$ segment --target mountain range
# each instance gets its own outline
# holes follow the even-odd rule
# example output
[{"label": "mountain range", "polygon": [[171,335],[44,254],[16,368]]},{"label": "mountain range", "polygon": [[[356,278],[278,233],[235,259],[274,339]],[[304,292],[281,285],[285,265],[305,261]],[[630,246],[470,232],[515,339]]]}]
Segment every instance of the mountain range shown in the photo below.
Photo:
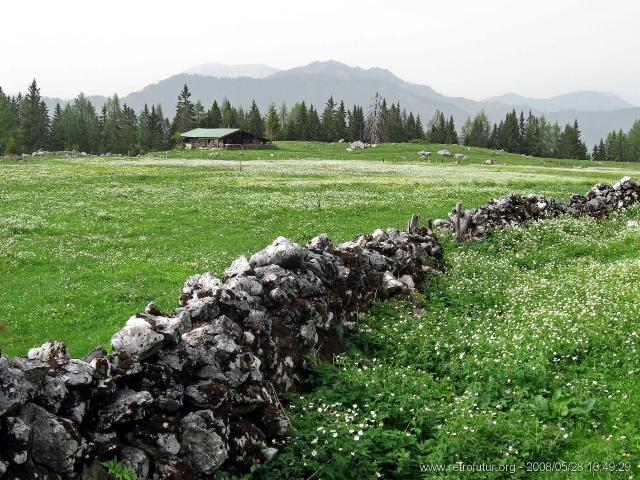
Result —
[{"label": "mountain range", "polygon": [[[144,105],[161,104],[165,114],[172,117],[178,93],[186,83],[189,87],[193,101],[200,100],[208,109],[213,101],[228,98],[233,105],[249,106],[254,98],[263,113],[272,101],[278,105],[283,102],[290,106],[301,100],[314,105],[321,111],[329,95],[344,102],[347,107],[356,104],[367,107],[372,96],[378,91],[390,103],[400,102],[401,107],[420,115],[425,125],[437,109],[453,116],[458,128],[470,116],[484,110],[492,122],[498,122],[514,108],[546,117],[550,121],[558,121],[561,125],[578,120],[586,143],[589,147],[612,130],[628,130],[636,119],[640,119],[640,107],[633,106],[615,94],[602,92],[586,91],[574,92],[550,98],[530,98],[511,93],[477,102],[463,97],[448,97],[425,85],[416,84],[400,79],[390,71],[380,68],[362,69],[334,61],[325,61],[285,70],[280,70],[260,64],[235,66],[213,63],[199,65],[121,97],[121,101],[139,111]],[[91,95],[90,100],[98,111],[106,98]],[[56,102],[65,103],[62,99],[46,98],[50,111]]]}]

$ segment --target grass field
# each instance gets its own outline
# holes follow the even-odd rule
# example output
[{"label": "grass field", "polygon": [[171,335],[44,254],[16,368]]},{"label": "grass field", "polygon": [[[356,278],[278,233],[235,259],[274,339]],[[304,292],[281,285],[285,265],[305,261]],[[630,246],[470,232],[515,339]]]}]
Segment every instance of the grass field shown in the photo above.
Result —
[{"label": "grass field", "polygon": [[[631,171],[631,165],[612,165],[571,168],[528,166],[538,160],[501,154],[498,160],[508,166],[485,166],[480,162],[493,153],[476,149],[466,153],[471,157],[467,164],[421,162],[417,159],[381,161],[377,156],[396,149],[408,155],[426,147],[435,151],[439,146],[387,145],[355,154],[344,160],[295,160],[305,145],[293,141],[270,153],[295,159],[239,161],[242,152],[224,152],[230,159],[85,158],[81,159],[46,158],[19,163],[0,162],[0,322],[5,325],[0,337],[0,349],[9,355],[24,354],[26,349],[53,338],[65,341],[73,355],[80,355],[97,345],[104,344],[129,316],[153,300],[169,311],[175,306],[179,288],[186,277],[201,270],[220,273],[237,255],[253,253],[281,234],[302,242],[323,231],[339,242],[379,227],[402,226],[412,212],[433,217],[444,217],[457,199],[472,207],[509,191],[536,192],[559,196],[583,191],[598,181],[612,181]],[[311,157],[330,157],[345,144],[308,144]],[[169,152],[168,157],[199,152]],[[250,151],[251,155],[264,155],[267,151]]]},{"label": "grass field", "polygon": [[[611,478],[636,477],[640,444],[638,408],[640,259],[639,209],[601,221],[558,219],[496,233],[485,241],[457,245],[444,238],[448,270],[430,286],[416,306],[392,302],[378,306],[361,333],[349,341],[349,350],[335,366],[319,364],[312,393],[292,398],[287,411],[293,422],[290,438],[275,462],[255,467],[254,478],[405,478],[430,477],[419,465],[451,464],[458,461],[519,466],[516,474],[525,476],[526,461],[554,461],[594,462]],[[436,151],[440,146],[388,145],[353,154],[344,151],[345,145],[290,142],[273,151],[224,152],[223,158],[198,151],[172,151],[160,158],[42,158],[0,163],[0,348],[4,354],[17,355],[49,339],[63,340],[76,357],[107,341],[127,318],[153,300],[166,311],[176,306],[179,288],[188,275],[208,270],[219,274],[237,255],[253,253],[281,234],[302,242],[323,231],[339,242],[379,227],[403,226],[411,213],[444,218],[457,200],[471,207],[508,192],[537,192],[562,198],[625,175],[639,177],[636,165],[534,159],[477,149],[447,148],[469,154],[468,161],[420,162],[415,152],[424,148]],[[582,478],[584,473],[530,473],[537,478]],[[481,165],[489,157],[497,158],[500,166]],[[492,473],[473,478],[497,478],[505,475]],[[632,471],[613,471],[626,463]]]}]

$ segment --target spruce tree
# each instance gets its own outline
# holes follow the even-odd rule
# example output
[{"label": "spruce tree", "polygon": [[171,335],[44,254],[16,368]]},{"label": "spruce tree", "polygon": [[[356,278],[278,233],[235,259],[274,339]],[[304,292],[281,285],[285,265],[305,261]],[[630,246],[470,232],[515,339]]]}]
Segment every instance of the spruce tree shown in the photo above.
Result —
[{"label": "spruce tree", "polygon": [[17,119],[10,102],[0,88],[0,154],[10,154],[17,153],[18,148],[16,136],[17,136]]},{"label": "spruce tree", "polygon": [[224,98],[222,102],[221,111],[221,128],[237,128],[238,124],[236,117],[236,111],[232,107],[228,99]]},{"label": "spruce tree", "polygon": [[347,114],[344,103],[344,101],[341,101],[338,108],[336,112],[335,125],[335,131],[337,139],[344,139],[347,135],[347,123],[346,125]]},{"label": "spruce tree", "polygon": [[28,91],[21,103],[20,110],[20,126],[23,145],[27,152],[32,152],[46,147],[48,143],[49,123],[46,106],[40,94],[40,90],[37,85],[35,78],[28,87]]},{"label": "spruce tree", "polygon": [[215,99],[206,116],[206,128],[220,128],[222,121],[222,114],[220,109]]},{"label": "spruce tree", "polygon": [[265,133],[267,137],[271,140],[280,140],[282,136],[280,117],[274,103],[270,103],[265,120]]},{"label": "spruce tree", "polygon": [[325,139],[325,132],[323,127],[319,116],[317,111],[312,104],[310,105],[307,113],[306,132],[305,140],[322,141]]},{"label": "spruce tree", "polygon": [[322,134],[321,136],[324,141],[330,142],[336,140],[337,134],[335,124],[335,120],[336,114],[335,110],[336,104],[332,96],[330,96],[325,105],[321,118],[322,130]]},{"label": "spruce tree", "polygon": [[250,132],[254,134],[259,136],[263,136],[265,128],[263,120],[255,100],[253,100],[250,109],[247,114],[247,118],[246,129]]},{"label": "spruce tree", "polygon": [[176,113],[173,121],[172,128],[173,134],[180,134],[193,129],[195,125],[195,109],[194,104],[190,101],[191,94],[187,85],[185,84],[182,90],[179,94],[176,106]]}]

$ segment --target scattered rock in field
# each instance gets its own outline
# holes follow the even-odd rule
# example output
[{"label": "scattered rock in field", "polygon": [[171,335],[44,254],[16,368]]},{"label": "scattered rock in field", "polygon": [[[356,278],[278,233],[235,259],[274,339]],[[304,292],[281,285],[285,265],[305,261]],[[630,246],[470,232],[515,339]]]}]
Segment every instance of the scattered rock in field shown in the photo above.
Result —
[{"label": "scattered rock in field", "polygon": [[497,164],[497,160],[493,158],[492,158],[485,160],[483,163],[486,165],[495,165]]},{"label": "scattered rock in field", "polygon": [[442,149],[437,152],[439,156],[450,157],[452,156],[451,152],[447,149]]}]

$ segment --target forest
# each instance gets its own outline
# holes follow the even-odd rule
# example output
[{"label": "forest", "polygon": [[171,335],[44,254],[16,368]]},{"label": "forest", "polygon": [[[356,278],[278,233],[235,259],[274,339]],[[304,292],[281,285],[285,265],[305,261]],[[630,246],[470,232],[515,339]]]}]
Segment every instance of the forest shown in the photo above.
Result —
[{"label": "forest", "polygon": [[[0,89],[0,152],[6,155],[30,153],[40,150],[60,151],[73,150],[96,154],[108,153],[134,155],[171,149],[180,144],[180,133],[196,127],[209,128],[227,127],[244,129],[272,140],[305,140],[327,142],[365,140],[366,111],[361,105],[347,106],[331,97],[321,109],[302,100],[292,106],[271,104],[263,115],[255,101],[246,109],[241,106],[233,106],[226,98],[212,103],[208,109],[199,101],[193,101],[187,85],[178,93],[175,112],[172,121],[166,116],[160,105],[145,105],[139,113],[121,102],[117,94],[109,97],[98,113],[83,92],[63,106],[56,104],[53,112],[49,112],[34,78],[25,94],[7,95]],[[498,123],[492,123],[483,111],[466,120],[459,132],[452,118],[437,110],[425,126],[421,117],[401,107],[400,102],[388,104],[383,98],[381,106],[383,142],[424,142],[442,144],[461,144],[541,157],[603,161],[640,161],[640,121],[636,121],[629,131],[612,132],[593,147],[591,154],[583,141],[577,120],[564,126],[547,121],[544,117],[513,110]]]}]

